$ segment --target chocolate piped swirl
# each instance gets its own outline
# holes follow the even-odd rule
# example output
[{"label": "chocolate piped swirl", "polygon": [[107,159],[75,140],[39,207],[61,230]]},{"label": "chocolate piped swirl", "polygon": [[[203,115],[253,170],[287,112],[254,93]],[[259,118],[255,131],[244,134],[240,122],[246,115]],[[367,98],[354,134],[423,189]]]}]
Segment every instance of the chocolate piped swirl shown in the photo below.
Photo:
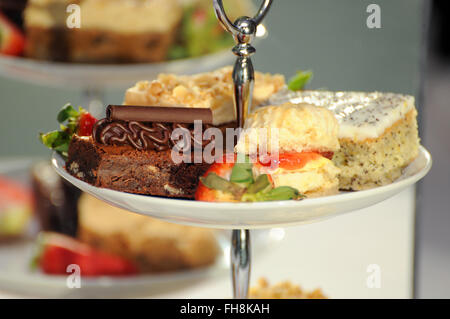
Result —
[{"label": "chocolate piped swirl", "polygon": [[[151,150],[162,151],[170,149],[179,143],[171,139],[172,133],[177,128],[185,130],[184,134],[189,134],[191,141],[191,148],[203,148],[214,140],[202,140],[203,130],[213,126],[203,124],[201,132],[195,132],[194,123],[187,124],[183,123],[163,123],[153,122],[145,123],[134,121],[113,121],[106,118],[97,122],[93,129],[93,137],[96,142],[106,145],[128,145],[138,150]],[[196,139],[196,136],[200,136],[200,140]]]}]

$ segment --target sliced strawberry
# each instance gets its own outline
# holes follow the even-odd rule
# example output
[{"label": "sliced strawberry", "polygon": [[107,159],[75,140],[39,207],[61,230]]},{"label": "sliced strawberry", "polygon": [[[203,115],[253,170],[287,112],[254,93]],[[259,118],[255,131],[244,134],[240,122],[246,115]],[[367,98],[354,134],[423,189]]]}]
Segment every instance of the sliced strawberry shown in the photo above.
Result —
[{"label": "sliced strawberry", "polygon": [[256,164],[258,166],[270,167],[272,169],[280,168],[288,170],[293,170],[300,169],[306,165],[309,161],[315,160],[321,157],[332,158],[333,154],[332,152],[328,152],[323,154],[318,152],[303,152],[299,153],[293,152],[287,153],[279,153],[278,157],[274,156],[270,156],[262,158],[259,158]]},{"label": "sliced strawberry", "polygon": [[235,163],[236,157],[236,155],[232,154],[227,154],[225,155],[224,155],[221,161],[218,161],[212,164],[205,174],[205,176],[209,174],[210,173],[215,173],[219,176],[224,178],[228,178],[231,173],[233,167]]},{"label": "sliced strawberry", "polygon": [[[221,177],[228,179],[231,174],[235,161],[236,157],[234,154],[226,154],[220,162],[213,163],[203,176],[204,177],[208,176],[210,173],[214,173]],[[195,199],[199,201],[217,202],[221,196],[221,192],[207,187],[200,181],[195,194]]]},{"label": "sliced strawberry", "polygon": [[25,45],[25,38],[21,31],[12,23],[0,12],[0,52],[1,54],[17,56],[21,55],[24,49]]},{"label": "sliced strawberry", "polygon": [[104,275],[113,276],[118,276],[133,275],[138,273],[137,267],[132,263],[124,258],[103,252],[93,248],[75,239],[64,235],[53,233],[42,233],[40,243],[40,253],[37,257],[37,263],[45,274],[61,275],[67,274],[67,268],[71,263],[80,266],[81,276],[100,276]]},{"label": "sliced strawberry", "polygon": [[93,127],[94,125],[97,121],[97,119],[87,112],[83,112],[80,117],[79,120],[78,126],[78,130],[77,134],[80,136],[88,136],[92,135]]}]

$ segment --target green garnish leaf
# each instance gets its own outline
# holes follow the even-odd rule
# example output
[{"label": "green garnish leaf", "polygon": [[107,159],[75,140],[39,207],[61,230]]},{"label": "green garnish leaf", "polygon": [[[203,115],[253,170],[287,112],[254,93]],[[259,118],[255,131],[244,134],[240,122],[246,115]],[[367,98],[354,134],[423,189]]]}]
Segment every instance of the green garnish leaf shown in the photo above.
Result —
[{"label": "green garnish leaf", "polygon": [[175,45],[169,49],[168,54],[168,59],[180,59],[189,57],[189,53],[187,49],[184,47],[180,45]]},{"label": "green garnish leaf", "polygon": [[255,194],[259,192],[262,192],[269,191],[272,187],[267,174],[263,174],[258,176],[254,183],[250,185],[247,189],[246,193],[251,194]]},{"label": "green garnish leaf", "polygon": [[70,142],[72,135],[67,133],[66,131],[51,131],[53,132],[45,133],[46,134],[41,133],[39,136],[40,141],[47,147],[56,151],[62,154],[63,156],[67,156],[67,154]]},{"label": "green garnish leaf", "polygon": [[57,121],[60,123],[62,123],[71,118],[78,118],[80,114],[70,103],[68,103],[60,110],[57,116]]},{"label": "green garnish leaf", "polygon": [[299,199],[303,197],[304,196],[300,194],[298,190],[292,187],[286,186],[281,186],[276,188],[275,188],[264,194],[264,197],[266,201],[273,201],[284,200],[295,199]]},{"label": "green garnish leaf", "polygon": [[230,179],[231,182],[238,183],[249,184],[253,182],[253,178],[252,171],[244,168],[236,164],[233,168]]},{"label": "green garnish leaf", "polygon": [[234,195],[235,196],[240,196],[245,189],[232,182],[229,181],[219,176],[215,173],[210,173],[205,177],[200,177],[200,181],[207,187],[211,189],[217,190],[230,193]]},{"label": "green garnish leaf", "polygon": [[288,186],[284,186],[273,188],[272,184],[267,174],[261,174],[255,180],[253,176],[253,167],[249,157],[241,154],[238,154],[237,160],[233,167],[230,178],[230,181],[214,173],[210,173],[205,177],[200,177],[200,181],[208,188],[232,194],[235,200],[246,202],[277,201],[289,200],[293,199],[295,200],[304,198],[297,189]]},{"label": "green garnish leaf", "polygon": [[238,154],[236,163],[233,167],[232,172],[230,177],[230,181],[236,183],[240,184],[245,187],[249,186],[254,181],[252,169],[252,164],[248,156],[242,154]]},{"label": "green garnish leaf", "polygon": [[295,91],[302,90],[308,82],[312,79],[313,73],[310,71],[303,71],[299,70],[295,76],[291,78],[288,84],[288,89],[292,91]]},{"label": "green garnish leaf", "polygon": [[257,193],[245,193],[242,197],[242,201],[252,202],[269,201],[274,201],[295,200],[302,199],[305,197],[299,193],[297,189],[287,186],[282,186],[268,190],[264,190]]},{"label": "green garnish leaf", "polygon": [[69,102],[60,110],[57,116],[57,120],[60,124],[60,130],[47,133],[43,133],[39,134],[39,138],[42,143],[47,147],[60,153],[63,157],[67,157],[70,142],[73,136],[78,130],[79,121],[82,114],[87,111],[80,107],[77,111]]},{"label": "green garnish leaf", "polygon": [[33,251],[34,249],[33,254],[30,261],[29,266],[31,270],[35,270],[39,268],[40,260],[42,256],[45,247],[46,241],[45,234],[42,232],[38,234],[36,242]]}]

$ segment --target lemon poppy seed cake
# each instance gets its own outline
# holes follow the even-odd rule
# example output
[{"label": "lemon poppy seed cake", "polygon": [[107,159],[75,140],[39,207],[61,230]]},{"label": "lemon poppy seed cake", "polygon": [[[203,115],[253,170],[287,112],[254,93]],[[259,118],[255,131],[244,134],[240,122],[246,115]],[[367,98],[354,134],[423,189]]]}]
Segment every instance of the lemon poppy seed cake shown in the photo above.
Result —
[{"label": "lemon poppy seed cake", "polygon": [[286,101],[294,103],[308,103],[327,108],[333,112],[339,123],[339,140],[341,148],[335,154],[333,160],[336,166],[340,168],[340,189],[347,190],[361,190],[389,184],[401,176],[403,169],[407,166],[417,157],[419,149],[419,141],[417,123],[417,113],[413,96],[392,93],[370,92],[341,92],[319,91],[298,91],[300,92],[282,93],[269,99],[271,104],[280,104]]}]

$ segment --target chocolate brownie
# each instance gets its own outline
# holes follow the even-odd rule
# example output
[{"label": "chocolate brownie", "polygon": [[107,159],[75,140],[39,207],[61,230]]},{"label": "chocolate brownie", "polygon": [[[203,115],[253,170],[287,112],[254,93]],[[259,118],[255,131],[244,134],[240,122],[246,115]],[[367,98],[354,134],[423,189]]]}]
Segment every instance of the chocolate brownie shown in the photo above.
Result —
[{"label": "chocolate brownie", "polygon": [[205,163],[174,163],[171,157],[171,149],[161,151],[155,150],[139,150],[128,145],[105,145],[95,142],[92,137],[80,137],[75,135],[70,144],[66,168],[69,173],[78,178],[95,186],[132,193],[179,198],[193,199],[198,183],[198,178],[206,172],[211,164]]}]

